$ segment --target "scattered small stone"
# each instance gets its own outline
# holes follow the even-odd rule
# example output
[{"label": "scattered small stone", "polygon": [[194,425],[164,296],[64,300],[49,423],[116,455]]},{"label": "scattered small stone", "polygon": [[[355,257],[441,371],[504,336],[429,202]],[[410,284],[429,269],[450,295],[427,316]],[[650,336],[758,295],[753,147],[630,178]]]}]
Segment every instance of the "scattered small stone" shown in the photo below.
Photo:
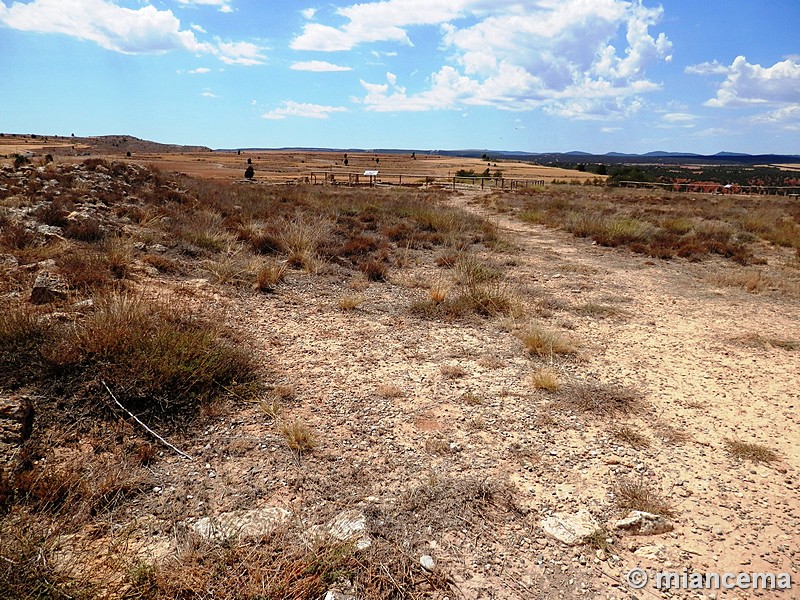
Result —
[{"label": "scattered small stone", "polygon": [[656,535],[668,532],[674,529],[672,522],[663,516],[641,511],[631,511],[628,516],[613,523],[613,529],[624,531],[632,535]]},{"label": "scattered small stone", "polygon": [[44,271],[38,274],[34,283],[29,300],[32,304],[45,304],[64,299],[67,297],[68,292],[66,283],[62,278],[57,275],[46,271]]},{"label": "scattered small stone", "polygon": [[430,572],[434,571],[436,565],[434,559],[429,555],[422,555],[420,558],[420,563],[422,567],[426,570]]}]

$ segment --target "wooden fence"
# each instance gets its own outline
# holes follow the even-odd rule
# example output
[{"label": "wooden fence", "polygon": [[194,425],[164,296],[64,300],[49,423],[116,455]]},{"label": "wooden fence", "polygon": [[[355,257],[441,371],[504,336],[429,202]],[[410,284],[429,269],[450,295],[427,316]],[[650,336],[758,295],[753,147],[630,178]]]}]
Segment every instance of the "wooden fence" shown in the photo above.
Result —
[{"label": "wooden fence", "polygon": [[719,184],[712,182],[661,183],[651,182],[620,181],[619,186],[643,189],[661,189],[667,191],[704,193],[730,195],[736,194],[753,195],[767,195],[800,196],[800,186],[773,186],[726,184]]},{"label": "wooden fence", "polygon": [[357,173],[333,173],[329,171],[312,171],[308,180],[313,185],[376,186],[438,187],[444,187],[456,189],[460,186],[472,188],[509,190],[522,189],[530,187],[541,187],[545,185],[545,180],[497,177],[433,176],[429,175],[392,173],[382,173],[378,175],[368,175]]}]

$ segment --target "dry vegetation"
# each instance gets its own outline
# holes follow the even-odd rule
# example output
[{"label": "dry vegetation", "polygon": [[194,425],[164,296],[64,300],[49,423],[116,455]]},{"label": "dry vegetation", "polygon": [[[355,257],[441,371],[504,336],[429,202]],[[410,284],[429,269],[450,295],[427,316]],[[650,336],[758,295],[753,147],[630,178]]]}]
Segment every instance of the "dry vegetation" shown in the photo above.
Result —
[{"label": "dry vegetation", "polygon": [[800,209],[792,199],[783,197],[762,197],[724,196],[711,199],[685,194],[661,194],[619,189],[595,191],[548,188],[519,193],[506,205],[513,208],[520,219],[527,222],[562,228],[576,236],[589,238],[601,245],[611,247],[624,246],[635,252],[661,259],[681,257],[696,261],[711,254],[723,256],[743,265],[758,265],[764,262],[757,249],[757,241],[761,240],[800,252]]},{"label": "dry vegetation", "polygon": [[[497,283],[501,273],[487,269],[471,254],[476,244],[497,244],[497,233],[487,222],[441,204],[438,192],[249,187],[195,180],[134,165],[90,159],[77,166],[49,164],[41,171],[6,172],[0,200],[0,253],[5,257],[0,322],[0,390],[30,398],[36,424],[22,432],[21,445],[0,468],[0,588],[13,597],[93,597],[100,592],[129,597],[168,598],[190,594],[248,597],[314,598],[345,577],[367,598],[416,595],[451,587],[447,576],[427,572],[396,548],[408,542],[400,537],[365,554],[342,542],[299,543],[295,531],[278,532],[254,545],[244,542],[223,548],[198,538],[187,537],[169,564],[143,562],[121,550],[120,563],[99,565],[98,573],[71,568],[55,558],[64,539],[83,540],[70,550],[86,562],[94,559],[87,532],[100,527],[104,538],[125,547],[129,533],[117,535],[105,525],[154,483],[148,468],[166,449],[130,419],[130,414],[166,435],[195,430],[252,402],[298,460],[318,448],[318,437],[304,421],[290,415],[295,399],[290,387],[275,384],[247,348],[246,336],[225,327],[223,316],[173,294],[154,295],[151,277],[160,289],[201,277],[232,294],[275,293],[294,275],[347,278],[360,273],[365,285],[387,283],[411,253],[442,248],[458,256],[456,313],[492,314],[506,310],[509,301]],[[34,273],[46,273],[54,285],[37,305],[28,302]],[[491,501],[494,490],[483,481],[460,507]],[[351,312],[367,299],[361,291],[339,297],[339,307]],[[381,386],[381,398],[401,398],[399,387]],[[459,378],[467,373],[453,366],[442,375]]]},{"label": "dry vegetation", "polygon": [[[659,368],[653,361],[626,370],[601,348],[610,336],[656,326],[637,317],[630,289],[593,290],[599,270],[541,253],[551,271],[531,270],[526,242],[507,237],[513,229],[456,206],[445,190],[235,184],[196,179],[130,163],[92,158],[74,166],[59,162],[0,174],[0,400],[17,402],[23,415],[17,438],[0,446],[0,594],[13,598],[322,598],[330,589],[359,598],[545,597],[554,588],[565,598],[604,590],[589,574],[593,566],[544,540],[535,520],[562,507],[588,504],[596,516],[640,509],[688,523],[686,504],[661,493],[670,484],[652,466],[679,445],[688,453],[701,445],[681,424],[654,413],[665,405],[633,371]],[[783,199],[699,202],[693,198],[584,187],[549,186],[514,194],[495,194],[473,205],[527,222],[563,228],[601,244],[687,264],[714,254],[732,260],[730,272],[697,281],[763,293],[783,288],[774,271],[762,272],[765,248],[798,249],[798,209]],[[208,540],[195,529],[200,515],[265,508],[285,507],[290,518],[258,536]],[[797,335],[776,331],[725,337],[737,350],[795,356]],[[770,448],[720,437],[702,441],[702,449],[721,443],[733,458],[772,468],[782,455]],[[359,513],[369,544],[319,531],[345,509]],[[612,544],[613,534],[602,528],[586,543],[618,571],[629,546]],[[53,286],[32,303],[33,283],[46,274]],[[687,398],[682,409],[702,413],[705,405]],[[553,283],[569,277],[559,295]]]}]

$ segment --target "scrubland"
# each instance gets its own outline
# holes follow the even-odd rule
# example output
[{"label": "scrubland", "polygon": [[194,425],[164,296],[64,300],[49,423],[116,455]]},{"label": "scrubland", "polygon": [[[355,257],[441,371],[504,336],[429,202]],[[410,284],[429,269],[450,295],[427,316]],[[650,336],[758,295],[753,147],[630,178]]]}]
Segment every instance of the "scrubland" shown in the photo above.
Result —
[{"label": "scrubland", "polygon": [[[800,346],[800,208],[787,198],[690,196],[583,186],[550,186],[511,193],[230,183],[196,179],[130,163],[91,159],[77,165],[57,163],[0,172],[0,390],[4,426],[0,460],[0,589],[9,598],[324,598],[418,598],[627,597],[622,573],[633,565],[730,570],[797,571],[799,446],[789,432],[797,423],[797,388],[789,380]],[[542,518],[586,508],[599,526],[577,546],[568,547],[542,533]],[[615,519],[639,509],[672,520],[674,532],[653,538],[630,537],[612,527]]]}]

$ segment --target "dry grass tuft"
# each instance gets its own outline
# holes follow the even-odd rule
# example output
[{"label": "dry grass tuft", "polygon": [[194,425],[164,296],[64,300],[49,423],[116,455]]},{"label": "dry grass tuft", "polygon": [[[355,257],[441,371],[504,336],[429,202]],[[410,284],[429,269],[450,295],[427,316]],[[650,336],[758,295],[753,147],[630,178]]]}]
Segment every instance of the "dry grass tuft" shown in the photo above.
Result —
[{"label": "dry grass tuft", "polygon": [[645,483],[643,479],[637,480],[622,480],[616,484],[613,490],[615,502],[619,508],[625,511],[635,510],[668,517],[674,516],[675,512],[670,502],[658,492]]},{"label": "dry grass tuft", "polygon": [[267,261],[257,270],[255,288],[261,292],[273,292],[279,284],[284,282],[287,271],[286,265],[275,261]]},{"label": "dry grass tuft", "polygon": [[734,339],[747,346],[764,349],[769,348],[779,348],[788,351],[795,351],[800,350],[800,340],[770,337],[759,334],[751,334]]},{"label": "dry grass tuft", "polygon": [[554,331],[548,330],[537,324],[531,324],[516,335],[523,344],[529,354],[543,358],[548,358],[554,355],[573,355],[577,353],[578,348],[575,342],[571,339]]},{"label": "dry grass tuft", "polygon": [[366,295],[358,293],[356,294],[348,294],[339,298],[338,303],[340,309],[346,311],[353,311],[366,301]]},{"label": "dry grass tuft", "polygon": [[531,382],[534,388],[555,392],[560,390],[562,386],[558,372],[552,368],[546,367],[542,367],[533,372],[531,376]]},{"label": "dry grass tuft", "polygon": [[442,365],[440,368],[440,372],[445,379],[456,379],[461,378],[467,375],[467,371],[462,367],[458,365]]},{"label": "dry grass tuft", "polygon": [[712,285],[741,288],[751,293],[761,293],[775,286],[775,282],[760,270],[738,270],[731,272],[718,272],[706,278]]},{"label": "dry grass tuft", "polygon": [[559,404],[568,409],[583,413],[604,417],[617,416],[635,413],[641,408],[641,395],[634,390],[617,385],[588,382],[570,384],[564,387],[558,400]]},{"label": "dry grass tuft", "polygon": [[317,447],[318,443],[315,435],[311,429],[306,425],[298,420],[296,420],[291,423],[285,423],[280,426],[280,432],[284,438],[289,448],[299,456],[311,452]]},{"label": "dry grass tuft", "polygon": [[442,303],[446,301],[448,296],[449,291],[448,287],[441,283],[437,283],[430,287],[429,294],[429,298],[432,303],[437,305]]},{"label": "dry grass tuft", "polygon": [[390,384],[379,384],[376,390],[377,395],[385,399],[389,399],[400,398],[405,396],[405,392],[398,386]]},{"label": "dry grass tuft", "polygon": [[650,441],[648,438],[631,427],[623,424],[622,426],[612,429],[611,434],[614,439],[620,442],[627,444],[633,448],[638,450],[646,448],[650,446]]},{"label": "dry grass tuft", "polygon": [[725,438],[724,442],[727,452],[732,456],[739,459],[762,463],[767,463],[776,461],[779,457],[775,451],[763,445],[745,442],[733,439]]},{"label": "dry grass tuft", "polygon": [[492,356],[483,356],[475,363],[482,367],[489,369],[497,369],[505,366],[507,363],[498,357]]},{"label": "dry grass tuft", "polygon": [[615,307],[595,302],[588,302],[574,307],[573,310],[578,315],[598,318],[602,318],[618,316],[622,314],[621,310]]}]

